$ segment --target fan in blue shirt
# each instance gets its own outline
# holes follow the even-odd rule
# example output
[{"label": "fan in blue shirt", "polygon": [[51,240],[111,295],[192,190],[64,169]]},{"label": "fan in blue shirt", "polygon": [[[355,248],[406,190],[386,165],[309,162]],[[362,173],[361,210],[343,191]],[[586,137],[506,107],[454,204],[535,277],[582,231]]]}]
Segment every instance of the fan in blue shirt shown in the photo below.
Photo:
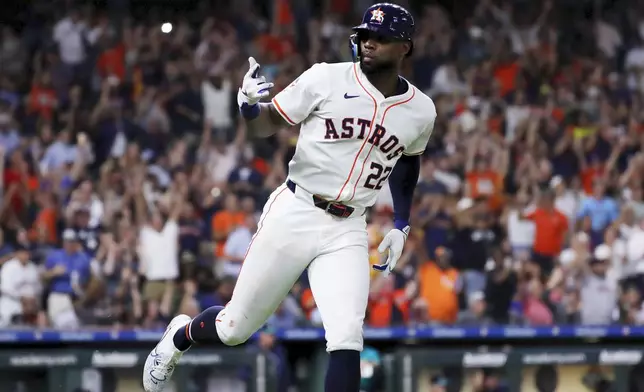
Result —
[{"label": "fan in blue shirt", "polygon": [[49,291],[53,293],[69,294],[73,297],[78,296],[83,287],[88,283],[91,277],[91,262],[90,258],[83,250],[78,237],[75,231],[71,229],[66,229],[63,234],[63,248],[51,251],[47,257],[45,263],[45,269],[44,278],[49,282]]}]

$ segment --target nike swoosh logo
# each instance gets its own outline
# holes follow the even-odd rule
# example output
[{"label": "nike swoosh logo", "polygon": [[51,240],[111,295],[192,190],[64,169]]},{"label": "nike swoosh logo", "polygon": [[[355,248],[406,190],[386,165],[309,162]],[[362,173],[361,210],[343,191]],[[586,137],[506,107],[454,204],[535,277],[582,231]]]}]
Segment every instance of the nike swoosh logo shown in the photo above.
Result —
[{"label": "nike swoosh logo", "polygon": [[152,380],[155,384],[158,384],[167,380],[167,375],[162,373],[156,374],[155,370],[151,370],[149,374]]},{"label": "nike swoosh logo", "polygon": [[358,95],[348,95],[348,93],[345,93],[344,96],[345,99],[350,99],[355,98],[360,96]]},{"label": "nike swoosh logo", "polygon": [[[160,355],[157,351],[158,345],[154,347],[154,348],[150,354],[150,356],[155,357],[155,358],[160,356]],[[159,342],[161,341],[167,336],[171,329],[170,326],[168,326],[165,331],[160,341]]]}]

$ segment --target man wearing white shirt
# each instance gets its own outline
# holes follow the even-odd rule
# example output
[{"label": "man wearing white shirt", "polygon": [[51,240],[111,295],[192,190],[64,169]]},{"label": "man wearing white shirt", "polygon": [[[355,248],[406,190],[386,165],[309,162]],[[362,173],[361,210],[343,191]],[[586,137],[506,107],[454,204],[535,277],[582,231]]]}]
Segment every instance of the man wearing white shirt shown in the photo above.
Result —
[{"label": "man wearing white shirt", "polygon": [[239,226],[233,230],[226,240],[224,248],[224,255],[219,264],[219,269],[222,275],[237,277],[241,268],[244,257],[251,242],[253,234],[254,234],[257,228],[257,223],[254,216],[250,215],[245,218],[244,224]]},{"label": "man wearing white shirt", "polygon": [[572,229],[577,216],[577,212],[580,204],[579,198],[575,193],[575,192],[568,189],[565,182],[561,176],[554,176],[550,182],[550,187],[555,191],[555,208],[563,213],[568,218],[569,226]]},{"label": "man wearing white shirt", "polygon": [[[143,292],[144,298],[148,303],[149,310],[168,302],[173,294],[173,281],[179,277],[179,233],[178,218],[184,204],[173,199],[170,214],[164,223],[161,211],[154,211],[149,223],[141,228],[139,235],[139,245],[140,273],[146,277],[146,281]],[[148,317],[155,316],[148,311]]]},{"label": "man wearing white shirt", "polygon": [[234,89],[231,81],[222,75],[223,69],[214,69],[209,72],[209,78],[203,81],[201,87],[202,100],[204,102],[205,116],[212,127],[218,130],[227,131],[231,129],[233,125],[233,120],[231,108],[234,101]]},{"label": "man wearing white shirt", "polygon": [[33,313],[37,308],[38,299],[42,290],[38,269],[30,260],[30,255],[28,249],[22,248],[14,253],[14,257],[3,264],[0,270],[0,326],[7,327],[22,319],[28,313]]},{"label": "man wearing white shirt", "polygon": [[70,66],[78,66],[82,64],[87,57],[86,43],[92,44],[97,41],[102,31],[100,27],[95,28],[90,30],[86,24],[81,18],[79,10],[75,9],[71,9],[66,17],[57,22],[53,28],[53,37],[59,48],[59,54],[63,63]]}]

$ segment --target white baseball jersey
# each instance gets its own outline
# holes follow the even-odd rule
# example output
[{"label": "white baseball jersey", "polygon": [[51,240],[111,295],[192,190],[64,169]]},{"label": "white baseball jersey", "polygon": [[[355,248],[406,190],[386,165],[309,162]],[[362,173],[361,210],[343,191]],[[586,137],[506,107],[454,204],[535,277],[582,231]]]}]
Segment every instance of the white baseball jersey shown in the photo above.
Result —
[{"label": "white baseball jersey", "polygon": [[355,207],[370,207],[375,203],[378,191],[382,188],[401,154],[410,155],[422,154],[432,132],[436,116],[436,110],[433,101],[410,83],[406,93],[385,98],[381,92],[373,86],[362,72],[358,63],[345,62],[333,64],[319,63],[314,65],[272,99],[273,104],[284,119],[291,125],[302,124],[294,156],[289,164],[289,178],[308,192]]}]

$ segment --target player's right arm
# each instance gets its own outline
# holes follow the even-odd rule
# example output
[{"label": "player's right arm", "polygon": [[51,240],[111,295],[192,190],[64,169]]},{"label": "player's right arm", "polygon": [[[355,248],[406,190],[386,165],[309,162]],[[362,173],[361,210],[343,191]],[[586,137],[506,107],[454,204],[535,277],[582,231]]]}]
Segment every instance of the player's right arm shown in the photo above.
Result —
[{"label": "player's right arm", "polygon": [[261,103],[260,100],[268,96],[273,83],[266,82],[265,78],[259,75],[259,65],[252,56],[249,60],[249,70],[244,77],[242,85],[238,92],[238,103],[240,111],[246,122],[250,134],[259,137],[267,137],[275,133],[279,127],[296,125],[308,117],[323,98],[318,89],[312,88],[315,81],[319,79],[317,66],[313,66],[272,99],[271,103]]},{"label": "player's right arm", "polygon": [[279,114],[278,110],[272,102],[266,103],[258,103],[259,109],[259,115],[255,118],[246,120],[247,129],[249,134],[256,137],[268,137],[276,133],[278,128],[291,125]]}]

